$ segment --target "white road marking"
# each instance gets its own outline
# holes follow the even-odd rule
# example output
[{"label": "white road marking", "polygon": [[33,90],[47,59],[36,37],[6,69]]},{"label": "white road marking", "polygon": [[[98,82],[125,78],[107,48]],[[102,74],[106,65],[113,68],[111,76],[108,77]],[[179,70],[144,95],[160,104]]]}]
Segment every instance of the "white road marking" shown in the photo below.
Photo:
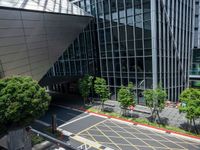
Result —
[{"label": "white road marking", "polygon": [[51,105],[55,106],[66,109],[71,110],[72,110],[83,113],[88,113],[77,109],[76,109],[69,107],[55,104],[53,104]]},{"label": "white road marking", "polygon": [[[111,120],[122,123],[122,120],[117,119],[113,118],[111,118]],[[132,125],[134,124],[132,123],[123,121],[123,124]]]},{"label": "white road marking", "polygon": [[[103,119],[103,117],[106,118],[106,116],[103,116],[96,114],[92,113],[85,112],[80,110],[64,106],[60,105],[58,105],[52,104],[55,106],[60,107],[62,108],[76,111],[88,114],[88,115],[77,119],[67,123],[60,126],[58,127],[62,127],[71,123],[75,122],[75,121],[80,119],[85,118],[91,115],[94,116],[100,117],[101,116]],[[199,144],[200,140],[198,139],[194,139],[196,138],[189,137],[182,135],[174,133],[170,133],[170,135],[177,137],[182,138],[196,142],[198,142]],[[153,131],[155,131],[159,133],[163,133],[166,134],[166,131],[161,130],[154,128],[138,124],[137,123],[137,127],[144,128],[142,129],[147,129]],[[124,124],[130,124],[125,121],[120,120],[112,118],[110,119],[120,122]]]},{"label": "white road marking", "polygon": [[69,115],[74,116],[78,116],[76,114],[70,113],[66,113]]},{"label": "white road marking", "polygon": [[45,126],[49,126],[51,125],[43,121],[39,120],[35,120],[35,122],[41,124]]},{"label": "white road marking", "polygon": [[103,118],[108,119],[108,117],[107,116],[103,116],[98,114],[92,113],[88,113],[94,116],[95,116]]},{"label": "white road marking", "polygon": [[[101,149],[101,147],[102,145],[98,143],[87,139],[77,135],[76,135],[70,138],[72,138],[73,139],[81,142],[95,148],[100,149]],[[112,149],[107,147],[107,149],[105,150],[114,150]]]},{"label": "white road marking", "polygon": [[67,122],[59,126],[58,128],[60,128],[67,125],[80,120],[88,117],[92,115],[88,114],[87,115],[76,119],[69,122]]},{"label": "white road marking", "polygon": [[66,123],[64,122],[68,122],[59,118],[56,118],[56,120]]},{"label": "white road marking", "polygon": [[62,134],[66,136],[70,136],[74,134],[72,133],[60,128],[56,128],[61,132],[62,132]]}]

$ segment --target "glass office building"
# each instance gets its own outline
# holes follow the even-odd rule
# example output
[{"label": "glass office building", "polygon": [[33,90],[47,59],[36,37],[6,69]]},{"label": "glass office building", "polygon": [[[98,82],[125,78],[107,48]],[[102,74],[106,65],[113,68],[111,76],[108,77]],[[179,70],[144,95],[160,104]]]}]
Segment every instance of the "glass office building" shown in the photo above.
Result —
[{"label": "glass office building", "polygon": [[199,20],[200,14],[200,0],[195,0],[195,11],[194,28],[194,48],[192,52],[193,52],[192,57],[192,61],[190,73],[190,86],[194,88],[200,88],[200,18]]},{"label": "glass office building", "polygon": [[168,98],[170,101],[177,102],[179,94],[189,85],[189,71],[191,55],[193,31],[194,0],[181,0],[177,1],[171,0],[72,0],[71,2],[83,9],[94,17],[90,24],[83,31],[65,52],[50,70],[46,76],[77,76],[85,74],[90,74],[102,77],[106,79],[112,93],[111,99],[115,99],[117,91],[121,85],[126,85],[131,81],[136,87],[135,92],[136,90],[137,101],[140,105],[145,103],[142,94],[143,90],[148,89],[155,88],[161,83],[163,87],[168,93]]}]

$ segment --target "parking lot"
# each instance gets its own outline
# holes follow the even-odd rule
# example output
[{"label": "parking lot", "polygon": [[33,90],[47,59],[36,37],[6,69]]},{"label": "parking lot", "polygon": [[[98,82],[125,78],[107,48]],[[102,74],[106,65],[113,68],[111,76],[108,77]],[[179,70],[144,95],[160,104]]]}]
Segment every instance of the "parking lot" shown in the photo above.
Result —
[{"label": "parking lot", "polygon": [[[200,143],[173,136],[166,133],[161,133],[151,130],[136,126],[137,125],[131,125],[119,122],[111,119],[103,118],[96,116],[88,114],[79,114],[80,116],[76,116],[76,119],[69,120],[64,123],[64,117],[62,114],[58,114],[58,122],[63,121],[63,123],[60,127],[63,131],[69,132],[74,135],[71,138],[83,144],[85,143],[90,144],[90,147],[94,146],[93,149],[95,149],[95,145],[100,145],[104,149],[108,147],[115,150],[152,150],[150,149],[159,150],[165,150],[169,149],[180,150],[184,149],[195,150],[200,150]],[[56,109],[64,109],[62,108],[56,107]],[[71,114],[74,111],[69,110]],[[67,114],[68,109],[65,109],[65,110]],[[62,119],[59,118],[59,116],[62,116]],[[56,112],[62,112],[63,110]]]},{"label": "parking lot", "polygon": [[79,133],[77,134],[79,135],[86,138],[100,143],[114,149],[131,150],[137,149],[142,150],[147,149],[145,150],[156,149],[190,149],[200,149],[200,144],[182,139],[167,135],[144,129],[130,125],[123,124],[112,120],[106,120],[90,128],[86,129]]}]

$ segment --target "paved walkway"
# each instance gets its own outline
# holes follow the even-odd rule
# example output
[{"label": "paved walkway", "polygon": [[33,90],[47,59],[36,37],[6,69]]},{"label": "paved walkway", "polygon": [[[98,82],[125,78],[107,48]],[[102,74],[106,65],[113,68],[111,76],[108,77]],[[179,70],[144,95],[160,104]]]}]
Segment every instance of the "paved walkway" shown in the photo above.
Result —
[{"label": "paved walkway", "polygon": [[[174,125],[172,126],[180,127],[187,126],[187,120],[184,113],[179,113],[179,110],[177,108],[165,107],[165,109],[160,113],[161,119],[163,122],[169,125]],[[138,105],[136,105],[135,110],[133,113],[133,116],[142,118],[146,118],[150,117],[150,114],[151,112],[149,108],[144,106]],[[105,103],[109,105],[111,104],[115,106],[115,107],[112,108],[114,112],[120,113],[120,111],[121,111],[119,102],[115,101],[112,101],[110,100]],[[97,108],[99,108],[100,107],[98,102],[96,102],[94,107]],[[200,126],[200,119],[196,121],[196,124]],[[105,108],[111,107],[105,105]]]}]

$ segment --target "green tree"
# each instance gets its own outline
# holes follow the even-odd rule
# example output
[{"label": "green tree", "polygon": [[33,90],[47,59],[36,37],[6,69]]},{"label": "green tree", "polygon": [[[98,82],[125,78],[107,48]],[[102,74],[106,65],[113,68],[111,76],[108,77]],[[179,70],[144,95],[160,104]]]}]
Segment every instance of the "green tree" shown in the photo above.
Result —
[{"label": "green tree", "polygon": [[0,128],[5,128],[5,126],[7,130],[14,128],[16,128],[23,127],[28,125],[33,121],[43,115],[48,108],[50,101],[50,96],[46,93],[44,88],[40,87],[39,84],[30,77],[15,76],[13,77],[5,78],[0,80],[0,126],[4,126]]},{"label": "green tree", "polygon": [[145,100],[146,100],[147,107],[149,107],[151,111],[151,115],[154,122],[157,117],[158,117],[159,123],[160,121],[160,117],[159,113],[163,110],[165,106],[165,102],[167,95],[166,91],[162,89],[162,86],[160,85],[159,84],[158,88],[154,89],[148,89],[143,92]]},{"label": "green tree", "polygon": [[179,111],[182,112],[186,113],[186,117],[189,121],[190,122],[190,126],[192,126],[192,122],[193,122],[195,129],[196,133],[198,133],[198,129],[196,127],[195,120],[199,118],[200,118],[200,91],[199,89],[189,88],[187,89],[185,89],[181,94],[179,98],[181,103],[182,103],[179,107]]},{"label": "green tree", "polygon": [[[117,97],[118,95],[118,100],[120,103],[122,110],[125,110],[126,113],[126,109],[130,106],[135,104],[134,96],[133,91],[133,89],[134,87],[132,83],[129,83],[127,87],[123,86],[122,85],[118,92]],[[124,115],[124,112],[123,113]]]},{"label": "green tree", "polygon": [[[28,136],[27,132],[24,128],[27,126],[36,119],[42,116],[48,108],[50,101],[50,97],[46,92],[44,88],[40,87],[37,81],[35,81],[30,77],[15,76],[13,77],[5,78],[0,80],[0,129],[4,129],[5,132],[1,134],[9,133],[8,134],[8,149],[12,149],[16,147],[16,139],[23,141],[25,142],[21,144],[24,146],[25,150],[26,148],[31,146],[30,143],[27,137]],[[28,140],[22,140],[25,138]]]},{"label": "green tree", "polygon": [[80,93],[83,98],[84,102],[84,106],[85,104],[85,103],[89,95],[91,90],[92,90],[93,84],[93,76],[86,75],[81,79],[79,81],[79,89]]},{"label": "green tree", "polygon": [[152,89],[148,89],[144,91],[143,94],[146,102],[146,106],[150,108],[151,112],[151,115],[153,115],[154,101],[154,95],[155,91]]},{"label": "green tree", "polygon": [[106,80],[102,78],[96,77],[96,80],[94,82],[94,89],[96,93],[97,94],[99,95],[101,102],[101,110],[104,110],[104,102],[107,101],[110,96],[110,94],[108,86],[106,83]]}]

